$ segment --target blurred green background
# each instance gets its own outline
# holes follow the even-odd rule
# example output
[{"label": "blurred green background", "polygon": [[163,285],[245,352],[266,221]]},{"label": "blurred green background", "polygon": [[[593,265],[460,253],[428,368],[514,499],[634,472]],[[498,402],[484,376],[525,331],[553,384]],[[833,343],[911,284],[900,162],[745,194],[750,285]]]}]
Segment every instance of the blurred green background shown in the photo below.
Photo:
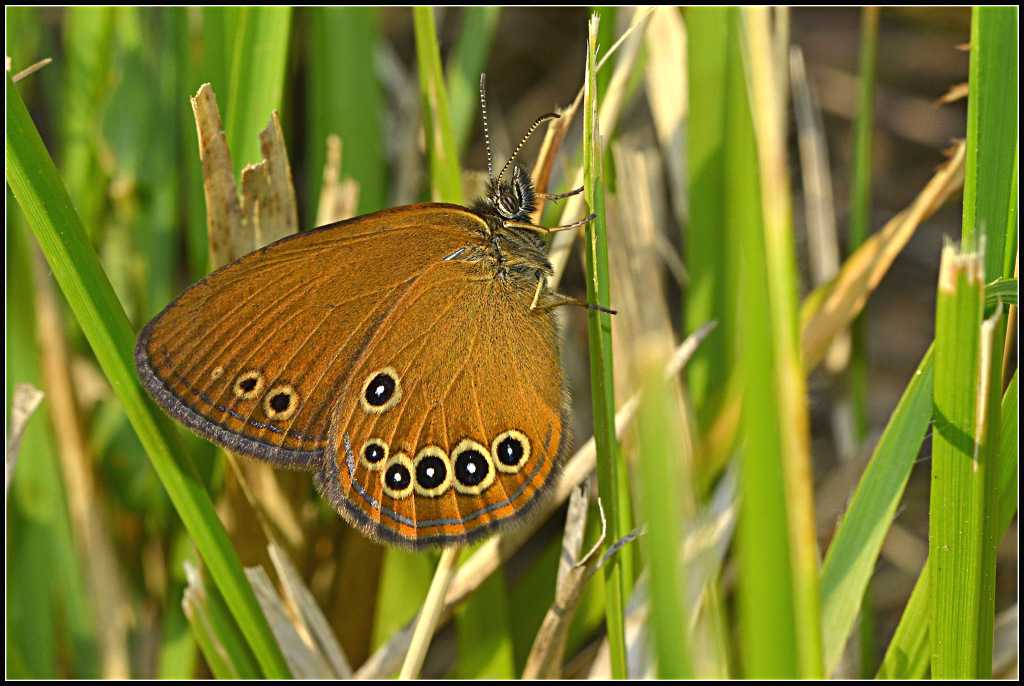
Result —
[{"label": "blurred green background", "polygon": [[[244,8],[6,8],[6,51],[13,74],[48,56],[54,61],[16,85],[58,168],[120,301],[137,329],[209,268],[201,173],[189,97],[208,81],[218,96],[237,168],[259,159],[256,138],[235,133],[248,118],[261,130],[274,107],[280,112],[299,204],[299,227],[314,226],[328,134],[342,137],[342,174],[359,182],[358,213],[429,199],[412,18],[407,8],[283,9],[259,27]],[[117,401],[51,278],[8,188],[7,203],[7,408],[16,384],[29,381],[48,395],[28,426],[6,506],[7,670],[8,677],[187,677],[208,675],[181,612],[182,561],[197,558]],[[511,8],[492,11],[465,8],[437,10],[438,45],[448,73],[453,122],[464,169],[487,169],[474,82],[486,70],[491,143],[501,159],[538,115],[569,104],[583,84],[588,8]],[[966,100],[935,104],[950,88],[967,80],[970,9],[883,10],[879,30],[870,227],[876,230],[913,199],[966,128]],[[382,552],[350,531],[313,496],[306,479],[307,519],[317,524],[306,556],[298,562],[355,667],[418,609],[434,566],[433,558]],[[934,335],[935,287],[943,239],[960,234],[961,205],[952,201],[917,231],[871,300],[867,316],[867,444],[876,441]],[[550,523],[478,597],[479,608],[439,635],[423,671],[426,676],[518,676],[552,594],[551,580],[558,561],[559,523]],[[859,9],[793,9],[789,37],[801,49],[823,122],[840,247],[849,223],[860,13]],[[891,637],[927,552],[929,467],[924,460],[914,470],[873,580],[877,643]],[[850,493],[844,451],[851,429],[836,419],[844,382],[818,370],[807,381],[820,544],[824,550]],[[585,320],[570,316],[565,323],[565,362],[573,399],[577,445],[592,434]],[[588,665],[602,631],[604,596],[598,575],[575,620],[567,657]],[[605,136],[653,145],[652,109],[638,69],[620,121]],[[276,70],[239,82],[238,26],[266,32]],[[1016,601],[1015,522],[1000,555],[996,611]],[[211,445],[189,437],[189,449],[214,494],[222,487],[224,466]],[[800,185],[795,179],[794,217],[801,295],[811,290]],[[612,44],[632,15],[631,9],[604,8],[602,41]],[[487,608],[498,608],[494,644],[472,642]],[[583,269],[571,259],[562,292],[586,298]],[[685,226],[669,212],[663,235],[678,254]],[[676,290],[669,295],[676,340],[685,334],[682,298]],[[682,200],[663,177],[651,192],[669,206]],[[578,121],[566,138],[567,160],[575,159],[581,137]],[[567,163],[555,169],[554,187],[567,184]],[[611,172],[611,185],[635,183]],[[795,132],[789,139],[792,160],[798,155]]]}]

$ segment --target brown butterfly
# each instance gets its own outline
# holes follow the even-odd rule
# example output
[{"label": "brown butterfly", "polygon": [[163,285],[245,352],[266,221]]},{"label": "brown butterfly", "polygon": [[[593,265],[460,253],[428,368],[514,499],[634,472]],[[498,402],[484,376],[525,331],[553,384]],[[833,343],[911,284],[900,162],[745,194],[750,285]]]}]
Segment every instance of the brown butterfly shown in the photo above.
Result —
[{"label": "brown butterfly", "polygon": [[[317,489],[348,521],[372,538],[416,549],[464,544],[524,517],[555,480],[568,443],[568,398],[561,366],[554,307],[586,303],[554,293],[546,284],[553,271],[540,232],[550,231],[529,221],[538,195],[528,172],[512,162],[531,133],[554,113],[538,119],[495,179],[492,169],[486,195],[468,208],[446,203],[424,203],[383,210],[288,237],[220,268],[186,290],[141,331],[135,349],[135,366],[146,389],[165,410],[195,432],[233,451],[286,467],[314,470]],[[484,78],[480,82],[486,136]]]}]

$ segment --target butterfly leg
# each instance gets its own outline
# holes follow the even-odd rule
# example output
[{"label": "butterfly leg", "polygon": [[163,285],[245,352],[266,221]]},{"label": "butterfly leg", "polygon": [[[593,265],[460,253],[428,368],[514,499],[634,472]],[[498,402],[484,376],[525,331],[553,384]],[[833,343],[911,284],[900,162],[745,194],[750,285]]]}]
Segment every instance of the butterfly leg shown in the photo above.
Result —
[{"label": "butterfly leg", "polygon": [[596,214],[593,213],[581,219],[566,225],[562,225],[554,227],[545,227],[527,222],[505,221],[501,222],[504,228],[520,228],[547,233],[567,230],[578,227],[595,218]]},{"label": "butterfly leg", "polygon": [[531,311],[537,309],[538,304],[542,290],[545,284],[545,279],[539,277],[537,281],[537,286],[534,297],[530,306]]},{"label": "butterfly leg", "polygon": [[539,303],[542,290],[546,284],[546,280],[542,278],[538,278],[538,283],[533,300],[530,307],[530,311],[537,310],[547,310],[562,306],[578,306],[594,310],[611,314],[618,314],[615,310],[608,309],[573,297],[555,293],[557,300],[541,305]]},{"label": "butterfly leg", "polygon": [[547,199],[556,201],[562,199],[576,195],[580,193],[584,190],[583,185],[573,190],[562,194],[552,194],[539,192],[536,194]]}]

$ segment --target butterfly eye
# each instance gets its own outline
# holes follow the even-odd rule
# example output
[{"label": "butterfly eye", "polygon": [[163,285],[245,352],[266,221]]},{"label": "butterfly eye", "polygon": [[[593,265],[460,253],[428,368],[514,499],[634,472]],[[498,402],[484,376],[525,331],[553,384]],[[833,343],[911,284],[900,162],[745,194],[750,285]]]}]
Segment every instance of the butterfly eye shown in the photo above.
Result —
[{"label": "butterfly eye", "polygon": [[413,465],[404,453],[399,453],[389,459],[383,470],[381,481],[385,494],[396,500],[403,499],[410,495],[413,491]]},{"label": "butterfly eye", "polygon": [[[497,208],[500,214],[507,219],[514,219],[518,214],[520,210],[520,199],[511,192],[506,191],[501,193],[498,199],[498,204]],[[515,189],[515,186],[510,187]]]},{"label": "butterfly eye", "polygon": [[530,457],[530,441],[522,432],[512,429],[504,432],[495,438],[492,444],[491,452],[498,470],[502,472],[511,474],[518,473]]},{"label": "butterfly eye", "polygon": [[495,478],[495,471],[491,463],[490,455],[486,448],[472,440],[466,439],[459,443],[457,447],[452,452],[452,459],[455,487],[458,492],[468,495],[478,495],[488,488]]},{"label": "butterfly eye", "polygon": [[371,438],[364,443],[360,456],[363,466],[369,470],[373,471],[381,469],[384,465],[388,457],[389,451],[388,445],[384,441],[375,438]]},{"label": "butterfly eye", "polygon": [[290,418],[295,412],[299,405],[299,396],[293,387],[286,385],[278,385],[271,389],[266,395],[264,399],[264,411],[267,417],[273,420],[284,420]]},{"label": "butterfly eye", "polygon": [[398,403],[402,396],[401,385],[396,371],[391,367],[387,367],[370,374],[363,385],[360,400],[363,409],[370,413],[377,414],[384,412]]},{"label": "butterfly eye", "polygon": [[452,471],[447,457],[443,450],[434,446],[428,446],[419,452],[414,461],[415,483],[414,487],[417,494],[429,497],[436,497],[446,492],[452,481]]},{"label": "butterfly eye", "polygon": [[234,395],[238,398],[244,400],[254,399],[260,395],[264,387],[264,382],[262,374],[256,370],[243,373],[236,380],[232,388]]}]

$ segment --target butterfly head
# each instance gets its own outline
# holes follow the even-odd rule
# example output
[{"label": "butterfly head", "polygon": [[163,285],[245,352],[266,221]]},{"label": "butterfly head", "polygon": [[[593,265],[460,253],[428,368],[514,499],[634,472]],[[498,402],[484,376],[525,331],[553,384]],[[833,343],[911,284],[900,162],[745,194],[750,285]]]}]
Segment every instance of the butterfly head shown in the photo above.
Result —
[{"label": "butterfly head", "polygon": [[530,216],[536,208],[536,193],[532,179],[529,173],[519,165],[515,165],[512,172],[511,179],[503,180],[499,179],[489,182],[485,199],[486,204],[504,221],[519,222],[530,222]]},{"label": "butterfly head", "polygon": [[[483,129],[487,153],[489,182],[482,205],[488,213],[496,214],[502,222],[531,223],[530,215],[535,211],[537,194],[533,180],[528,171],[514,161],[525,143],[540,124],[551,119],[558,118],[558,114],[548,114],[538,118],[530,128],[497,176],[494,177],[488,128],[485,88],[485,76],[481,74],[480,87],[480,94]],[[511,178],[503,181],[506,173],[511,166]]]}]

